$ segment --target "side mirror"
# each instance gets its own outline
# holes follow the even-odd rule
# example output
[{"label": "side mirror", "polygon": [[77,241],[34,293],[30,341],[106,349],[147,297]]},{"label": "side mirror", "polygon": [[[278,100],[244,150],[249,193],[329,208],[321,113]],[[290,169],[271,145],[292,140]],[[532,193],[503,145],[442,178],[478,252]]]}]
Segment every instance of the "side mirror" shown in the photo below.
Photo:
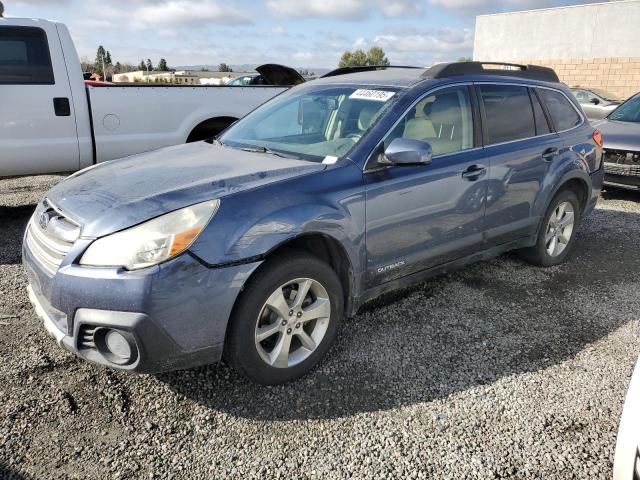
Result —
[{"label": "side mirror", "polygon": [[433,152],[430,144],[419,140],[403,138],[395,138],[388,146],[377,162],[383,165],[429,165],[432,160]]},{"label": "side mirror", "polygon": [[589,102],[593,104],[596,105],[600,104],[600,100],[597,98],[592,98]]}]

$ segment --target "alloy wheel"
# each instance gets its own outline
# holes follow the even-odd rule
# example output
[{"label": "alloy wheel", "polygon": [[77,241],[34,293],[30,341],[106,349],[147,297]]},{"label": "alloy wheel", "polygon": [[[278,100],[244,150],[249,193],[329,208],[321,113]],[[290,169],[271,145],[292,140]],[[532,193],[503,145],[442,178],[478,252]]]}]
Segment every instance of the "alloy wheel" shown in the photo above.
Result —
[{"label": "alloy wheel", "polygon": [[327,291],[318,281],[307,278],[299,278],[290,281],[276,289],[267,299],[258,316],[255,329],[255,346],[261,358],[269,365],[276,368],[287,368],[295,365],[307,359],[321,343],[327,331],[331,315],[331,303]]},{"label": "alloy wheel", "polygon": [[571,239],[574,230],[575,216],[574,208],[570,202],[565,201],[558,204],[550,216],[547,227],[545,237],[545,244],[547,253],[552,257],[558,257],[566,248]]}]

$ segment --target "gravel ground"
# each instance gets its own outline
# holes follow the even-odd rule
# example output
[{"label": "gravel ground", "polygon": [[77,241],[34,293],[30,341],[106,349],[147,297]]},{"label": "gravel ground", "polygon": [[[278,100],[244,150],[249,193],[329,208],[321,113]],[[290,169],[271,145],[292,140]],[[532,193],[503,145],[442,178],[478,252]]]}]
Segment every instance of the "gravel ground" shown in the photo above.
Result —
[{"label": "gravel ground", "polygon": [[618,420],[628,382],[640,348],[640,313],[639,278],[640,194],[616,191],[606,193],[595,213],[582,225],[575,252],[567,264],[547,269],[534,268],[510,254],[384,297],[366,306],[356,317],[344,322],[336,345],[318,368],[298,382],[280,387],[261,387],[245,381],[223,364],[155,376],[125,374],[88,365],[57,347],[38,322],[28,303],[20,260],[21,234],[36,201],[58,177],[37,177],[32,179],[0,180],[0,215],[3,245],[0,258],[0,477],[11,478],[440,478],[540,478],[610,478]]}]

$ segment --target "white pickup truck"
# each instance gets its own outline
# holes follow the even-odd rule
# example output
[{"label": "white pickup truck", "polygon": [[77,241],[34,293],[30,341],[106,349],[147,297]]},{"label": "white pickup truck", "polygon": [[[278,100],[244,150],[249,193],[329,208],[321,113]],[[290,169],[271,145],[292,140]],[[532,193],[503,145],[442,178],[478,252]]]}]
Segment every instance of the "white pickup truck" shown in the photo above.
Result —
[{"label": "white pickup truck", "polygon": [[0,18],[0,176],[24,175],[74,171],[96,163],[185,142],[201,140],[215,135],[239,118],[286,89],[305,80],[295,70],[277,65],[264,65],[260,71],[264,85],[240,86],[157,86],[136,85],[91,87],[85,85],[77,53],[68,30],[63,24],[43,20],[8,18]]}]

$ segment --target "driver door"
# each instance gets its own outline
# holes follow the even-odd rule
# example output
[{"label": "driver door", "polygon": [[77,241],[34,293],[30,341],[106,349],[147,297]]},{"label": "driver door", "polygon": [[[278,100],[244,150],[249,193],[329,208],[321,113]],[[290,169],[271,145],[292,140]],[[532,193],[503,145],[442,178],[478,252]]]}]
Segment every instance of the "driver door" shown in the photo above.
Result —
[{"label": "driver door", "polygon": [[446,263],[472,253],[482,247],[485,205],[489,164],[481,148],[475,148],[473,107],[469,86],[456,86],[438,90],[422,98],[395,126],[373,156],[382,154],[384,149],[395,138],[401,137],[427,141],[433,149],[432,163],[428,165],[379,167],[372,157],[365,172],[367,277],[370,286]]}]

